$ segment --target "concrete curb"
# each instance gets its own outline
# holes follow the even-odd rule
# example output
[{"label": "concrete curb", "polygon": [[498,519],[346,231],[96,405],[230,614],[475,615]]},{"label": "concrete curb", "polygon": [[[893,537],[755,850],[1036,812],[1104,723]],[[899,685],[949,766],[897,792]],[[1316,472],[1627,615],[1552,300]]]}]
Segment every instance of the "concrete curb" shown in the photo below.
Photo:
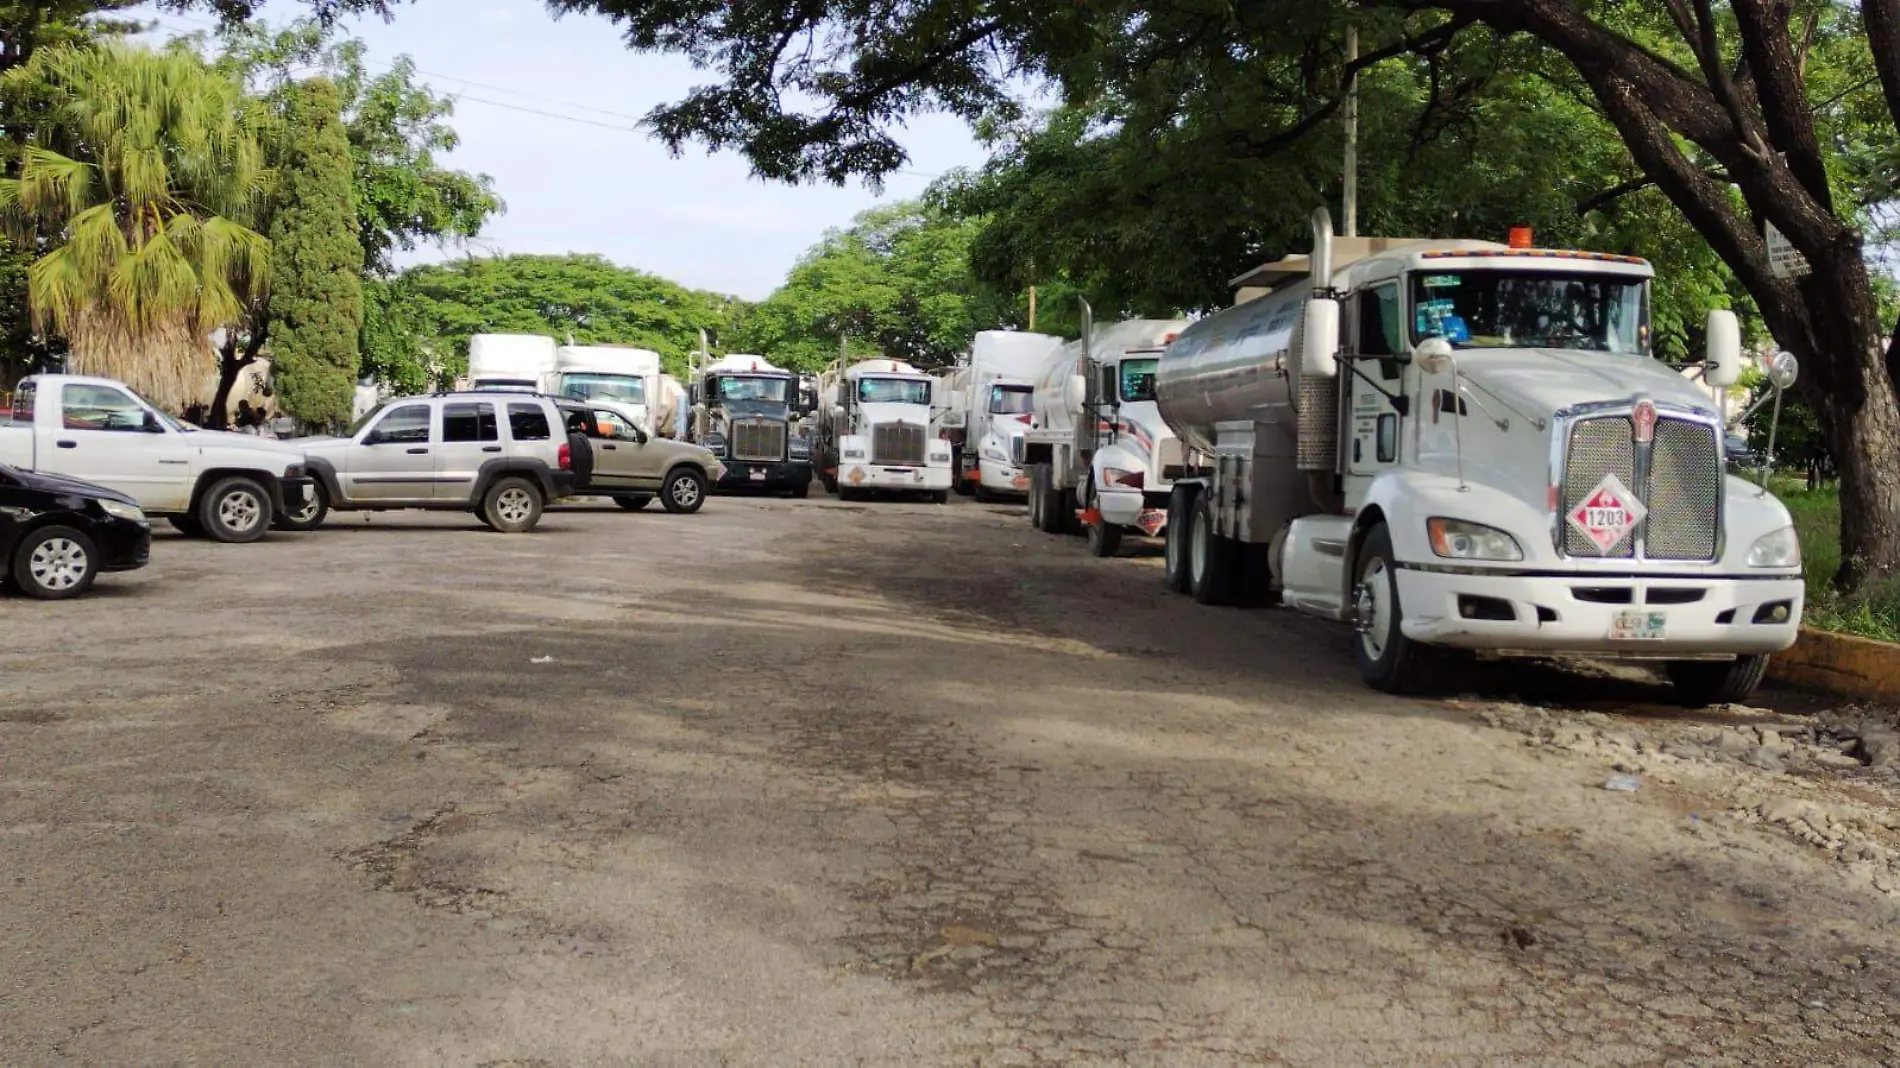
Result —
[{"label": "concrete curb", "polygon": [[1869,639],[1804,628],[1794,646],[1770,659],[1769,677],[1775,680],[1834,693],[1880,701],[1900,700],[1900,646]]}]

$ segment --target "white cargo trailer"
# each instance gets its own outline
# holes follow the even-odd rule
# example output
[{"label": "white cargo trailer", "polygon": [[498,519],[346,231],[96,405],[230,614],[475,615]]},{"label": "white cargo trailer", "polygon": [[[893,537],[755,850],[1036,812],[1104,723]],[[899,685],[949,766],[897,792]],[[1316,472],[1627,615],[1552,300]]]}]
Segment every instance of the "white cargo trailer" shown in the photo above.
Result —
[{"label": "white cargo trailer", "polygon": [[527,334],[476,334],[469,339],[468,375],[460,387],[466,389],[536,392],[542,389],[544,379],[555,370],[557,345],[552,337]]},{"label": "white cargo trailer", "polygon": [[[1353,624],[1353,655],[1368,685],[1405,693],[1427,687],[1451,649],[1489,655],[1639,658],[1661,662],[1686,704],[1744,700],[1763,677],[1768,656],[1794,642],[1804,602],[1799,547],[1788,511],[1760,488],[1726,473],[1723,419],[1705,391],[1653,357],[1649,333],[1650,264],[1632,257],[1466,242],[1335,238],[1324,209],[1314,213],[1314,253],[1271,264],[1237,281],[1243,303],[1191,325],[1162,354],[1156,386],[1161,412],[1188,448],[1169,500],[1167,585],[1210,604],[1278,599],[1301,611]],[[1725,388],[1741,374],[1739,335],[1732,312],[1710,312],[1705,379]],[[1777,390],[1793,382],[1795,361],[1784,354],[1771,368]]]}]

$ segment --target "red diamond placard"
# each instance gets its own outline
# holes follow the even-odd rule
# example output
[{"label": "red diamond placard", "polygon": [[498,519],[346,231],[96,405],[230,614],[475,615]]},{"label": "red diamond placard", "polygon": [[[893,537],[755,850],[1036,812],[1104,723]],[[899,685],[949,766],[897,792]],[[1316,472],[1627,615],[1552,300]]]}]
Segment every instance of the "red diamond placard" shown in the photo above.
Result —
[{"label": "red diamond placard", "polygon": [[1613,474],[1609,474],[1568,514],[1567,519],[1571,526],[1589,538],[1602,554],[1607,555],[1621,543],[1647,515],[1647,507]]}]

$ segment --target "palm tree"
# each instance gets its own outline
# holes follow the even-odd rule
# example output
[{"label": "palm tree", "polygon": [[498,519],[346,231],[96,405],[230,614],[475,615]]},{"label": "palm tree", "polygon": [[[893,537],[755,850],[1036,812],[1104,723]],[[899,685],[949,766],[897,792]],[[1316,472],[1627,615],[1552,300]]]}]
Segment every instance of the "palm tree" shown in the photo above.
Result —
[{"label": "palm tree", "polygon": [[20,154],[16,177],[0,179],[0,207],[23,246],[45,249],[29,270],[28,298],[37,328],[67,337],[73,370],[122,378],[163,404],[179,406],[197,398],[214,363],[207,335],[239,320],[244,304],[268,283],[268,240],[244,224],[258,195],[262,164],[257,140],[263,116],[239,86],[189,53],[112,45],[45,49],[0,78],[0,90],[14,96],[34,118],[34,130]]}]

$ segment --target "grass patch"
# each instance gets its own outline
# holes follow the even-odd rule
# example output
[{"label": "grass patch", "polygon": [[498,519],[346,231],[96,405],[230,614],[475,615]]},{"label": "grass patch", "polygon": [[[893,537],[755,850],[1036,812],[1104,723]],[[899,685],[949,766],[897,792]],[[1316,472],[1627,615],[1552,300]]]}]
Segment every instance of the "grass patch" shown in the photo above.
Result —
[{"label": "grass patch", "polygon": [[1851,598],[1841,598],[1830,586],[1840,562],[1840,512],[1838,490],[1832,486],[1810,491],[1800,482],[1775,483],[1774,491],[1791,512],[1801,543],[1807,591],[1807,604],[1804,623],[1821,629],[1887,641],[1900,643],[1900,577],[1894,577],[1863,590]]}]

